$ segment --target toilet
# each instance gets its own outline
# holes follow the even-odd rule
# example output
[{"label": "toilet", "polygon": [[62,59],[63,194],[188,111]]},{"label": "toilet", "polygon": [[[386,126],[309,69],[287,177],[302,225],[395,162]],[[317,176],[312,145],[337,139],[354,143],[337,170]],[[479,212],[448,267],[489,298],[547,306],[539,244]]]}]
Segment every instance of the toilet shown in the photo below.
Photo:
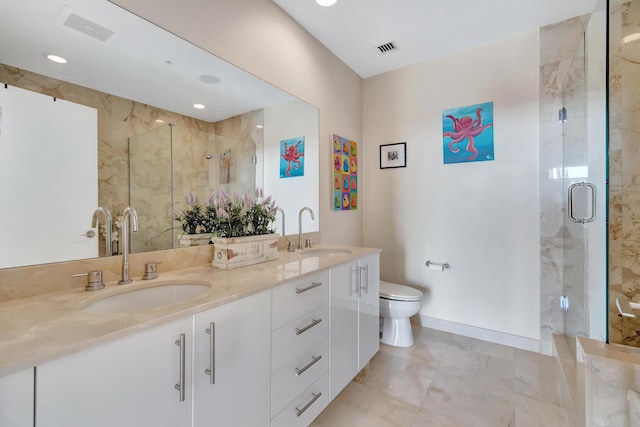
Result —
[{"label": "toilet", "polygon": [[410,317],[418,313],[421,309],[423,297],[423,293],[416,289],[403,285],[387,282],[380,280],[380,315],[382,320],[380,341],[385,344],[400,347],[411,347],[414,343],[414,339],[410,321]]}]

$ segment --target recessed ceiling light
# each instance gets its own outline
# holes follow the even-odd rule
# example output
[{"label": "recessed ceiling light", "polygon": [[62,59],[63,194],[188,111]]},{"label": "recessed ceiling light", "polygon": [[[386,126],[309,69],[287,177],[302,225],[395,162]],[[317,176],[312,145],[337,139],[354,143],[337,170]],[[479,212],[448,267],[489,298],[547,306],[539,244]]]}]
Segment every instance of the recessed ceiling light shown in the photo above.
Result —
[{"label": "recessed ceiling light", "polygon": [[196,103],[196,104],[193,105],[194,108],[199,109],[204,109],[205,107],[205,105]]},{"label": "recessed ceiling light", "polygon": [[259,124],[260,125],[256,125],[256,128],[261,129],[263,129],[264,126]]},{"label": "recessed ceiling light", "polygon": [[632,42],[638,40],[640,40],[640,33],[633,33],[631,34],[626,36],[622,39],[622,43],[627,43]]},{"label": "recessed ceiling light", "polygon": [[53,62],[61,64],[66,64],[68,61],[64,58],[63,57],[51,54],[47,54],[46,57],[48,59]]},{"label": "recessed ceiling light", "polygon": [[336,4],[337,0],[316,0],[316,3],[321,6],[327,7],[329,6],[334,6],[332,5]]},{"label": "recessed ceiling light", "polygon": [[217,77],[213,75],[208,74],[204,74],[199,76],[200,81],[207,84],[216,84],[220,82],[220,79]]},{"label": "recessed ceiling light", "polygon": [[155,122],[158,123],[165,123],[165,121],[161,119],[155,119]]}]

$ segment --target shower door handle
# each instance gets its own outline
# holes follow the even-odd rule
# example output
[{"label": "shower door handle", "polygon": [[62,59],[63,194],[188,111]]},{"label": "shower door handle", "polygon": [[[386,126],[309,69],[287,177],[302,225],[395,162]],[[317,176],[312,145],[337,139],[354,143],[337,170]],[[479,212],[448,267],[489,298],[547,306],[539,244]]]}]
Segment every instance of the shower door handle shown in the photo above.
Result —
[{"label": "shower door handle", "polygon": [[[577,223],[585,224],[594,221],[596,214],[596,189],[595,185],[590,183],[584,182],[576,183],[569,186],[568,191],[568,216],[571,221]],[[585,187],[591,190],[591,215],[586,218],[575,218],[573,212],[573,196],[574,190],[578,187]]]}]

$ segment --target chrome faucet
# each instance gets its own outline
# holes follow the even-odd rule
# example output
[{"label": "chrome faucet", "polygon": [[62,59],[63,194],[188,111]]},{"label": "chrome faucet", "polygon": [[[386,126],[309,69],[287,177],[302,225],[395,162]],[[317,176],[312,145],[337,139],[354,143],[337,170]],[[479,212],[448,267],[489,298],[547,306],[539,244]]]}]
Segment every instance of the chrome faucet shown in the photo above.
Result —
[{"label": "chrome faucet", "polygon": [[279,207],[276,207],[276,211],[280,211],[282,215],[282,234],[283,238],[286,234],[285,231],[285,213],[283,209]]},{"label": "chrome faucet", "polygon": [[102,207],[98,207],[93,214],[91,227],[94,228],[97,226],[97,222],[98,214],[101,213],[104,217],[104,224],[106,232],[105,243],[105,248],[106,256],[110,256],[113,255],[112,250],[112,217],[108,209]]},{"label": "chrome faucet", "polygon": [[138,219],[137,214],[134,208],[129,206],[123,210],[122,235],[122,276],[118,284],[127,284],[133,282],[130,278],[129,269],[129,234],[130,220],[131,222],[131,227],[132,231],[137,232],[138,230]]},{"label": "chrome faucet", "polygon": [[299,243],[298,247],[301,251],[303,249],[302,238],[302,215],[305,210],[310,212],[311,218],[313,220],[315,220],[315,216],[311,208],[307,207],[304,207],[300,210],[299,215]]}]

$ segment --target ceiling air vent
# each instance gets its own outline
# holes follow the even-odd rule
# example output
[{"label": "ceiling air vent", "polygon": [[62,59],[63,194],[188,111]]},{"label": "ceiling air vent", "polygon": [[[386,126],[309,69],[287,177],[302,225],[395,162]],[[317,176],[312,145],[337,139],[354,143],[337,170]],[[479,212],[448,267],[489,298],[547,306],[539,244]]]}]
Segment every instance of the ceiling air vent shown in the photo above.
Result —
[{"label": "ceiling air vent", "polygon": [[116,33],[115,32],[96,23],[74,14],[70,14],[65,21],[63,25],[89,36],[104,42]]},{"label": "ceiling air vent", "polygon": [[122,31],[115,31],[99,24],[85,17],[81,16],[68,6],[66,6],[56,19],[56,23],[61,26],[77,31],[102,42],[110,43],[122,35]]},{"label": "ceiling air vent", "polygon": [[392,41],[381,45],[377,46],[377,50],[378,50],[380,54],[388,54],[399,50],[397,43]]}]

